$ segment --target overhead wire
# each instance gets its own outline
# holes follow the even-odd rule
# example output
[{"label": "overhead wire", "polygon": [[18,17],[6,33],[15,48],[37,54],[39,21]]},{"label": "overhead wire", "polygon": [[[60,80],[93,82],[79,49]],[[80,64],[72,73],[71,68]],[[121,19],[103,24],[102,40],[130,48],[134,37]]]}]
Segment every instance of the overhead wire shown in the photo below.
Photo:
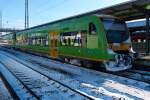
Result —
[{"label": "overhead wire", "polygon": [[35,9],[38,9],[36,8],[41,9],[43,6],[44,4],[44,8],[46,4],[49,4],[50,0],[45,0],[47,1],[43,0],[42,1],[45,1],[41,3],[40,1],[40,4],[39,5],[35,5]]},{"label": "overhead wire", "polygon": [[[51,15],[51,13],[47,15],[44,14],[47,13],[51,11],[53,11],[51,10],[57,8],[55,7],[60,7],[62,5],[66,3],[66,1],[70,1],[68,0],[63,0],[59,2],[56,2],[58,3],[52,6],[50,6],[47,8],[38,12],[34,12],[34,14],[32,15],[37,16],[38,14],[38,19],[40,17],[39,21],[40,19],[41,21],[41,16],[43,20],[45,18],[46,17]],[[42,25],[44,23],[43,21]],[[34,18],[35,20],[35,17]],[[36,23],[36,25],[37,25],[37,24]],[[38,23],[38,25],[39,25],[39,24]],[[44,18],[43,18],[43,17],[44,17]]]},{"label": "overhead wire", "polygon": [[51,12],[49,11],[52,10],[56,8],[56,7],[60,7],[62,5],[66,3],[66,1],[69,1],[67,0],[63,0],[59,2],[56,2],[58,3],[52,6],[48,6],[47,8],[40,10],[39,11],[34,13],[36,16],[38,14],[39,15],[43,14],[47,12]]}]

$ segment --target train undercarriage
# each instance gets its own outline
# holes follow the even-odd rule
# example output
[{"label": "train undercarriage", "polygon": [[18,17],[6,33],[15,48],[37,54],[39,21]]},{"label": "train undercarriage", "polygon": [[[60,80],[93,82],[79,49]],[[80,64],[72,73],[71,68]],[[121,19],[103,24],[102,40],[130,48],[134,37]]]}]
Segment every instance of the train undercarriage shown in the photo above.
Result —
[{"label": "train undercarriage", "polygon": [[131,53],[132,54],[127,53],[129,54],[116,54],[115,58],[112,62],[112,60],[102,61],[101,62],[86,60],[80,59],[69,57],[63,57],[63,61],[76,65],[78,65],[84,67],[90,68],[91,67],[95,67],[100,68],[102,67],[107,71],[115,72],[127,70],[131,68],[132,66],[132,62],[134,58],[133,59],[133,54]]}]

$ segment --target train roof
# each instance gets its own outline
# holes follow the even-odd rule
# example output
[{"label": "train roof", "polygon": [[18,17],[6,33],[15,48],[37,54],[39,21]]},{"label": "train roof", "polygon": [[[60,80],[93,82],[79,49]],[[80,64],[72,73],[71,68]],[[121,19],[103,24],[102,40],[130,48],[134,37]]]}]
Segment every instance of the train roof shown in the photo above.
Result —
[{"label": "train roof", "polygon": [[64,21],[69,20],[75,19],[76,18],[80,18],[86,16],[97,16],[101,18],[117,18],[111,15],[99,14],[93,14],[91,15],[77,16],[70,17],[58,20],[50,22],[36,26],[23,30],[19,31],[20,32],[25,31],[36,28],[46,26],[52,24],[53,24]]}]

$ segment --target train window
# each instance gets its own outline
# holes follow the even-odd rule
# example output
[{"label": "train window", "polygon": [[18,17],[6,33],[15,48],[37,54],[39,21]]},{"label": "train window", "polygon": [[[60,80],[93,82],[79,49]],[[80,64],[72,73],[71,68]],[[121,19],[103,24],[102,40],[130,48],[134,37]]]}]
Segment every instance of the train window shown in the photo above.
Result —
[{"label": "train window", "polygon": [[73,46],[74,36],[75,38],[75,32],[68,32],[66,33],[61,33],[60,36],[60,42],[61,46]]},{"label": "train window", "polygon": [[78,32],[76,35],[75,39],[74,46],[78,46],[81,47],[81,32]]},{"label": "train window", "polygon": [[28,44],[27,37],[27,36],[23,34],[24,35],[18,35],[16,38],[16,44],[19,45],[27,45]]},{"label": "train window", "polygon": [[92,35],[96,35],[97,34],[97,30],[95,25],[93,23],[89,23],[89,34]]},{"label": "train window", "polygon": [[32,39],[32,45],[36,45],[36,38],[34,36]]},{"label": "train window", "polygon": [[105,19],[101,19],[103,23],[105,31],[106,31],[106,35],[107,37],[108,43],[119,43],[124,41],[128,39],[129,37],[129,36],[125,22],[122,20],[112,18],[108,19],[110,18],[103,18]]},{"label": "train window", "polygon": [[45,46],[46,46],[46,41],[47,41],[45,37],[43,37],[42,40],[42,45]]},{"label": "train window", "polygon": [[74,32],[62,33],[60,35],[60,45],[63,46],[71,46],[82,47],[86,47],[87,42],[86,44],[87,40],[87,31],[82,31],[78,32]]},{"label": "train window", "polygon": [[87,47],[87,31],[82,31],[81,34],[81,46],[83,47]]},{"label": "train window", "polygon": [[64,42],[63,34],[62,32],[60,35],[60,45],[63,46],[64,44],[64,43],[63,40]]},{"label": "train window", "polygon": [[28,38],[28,44],[31,45],[44,46],[48,46],[48,36],[46,35],[44,36],[36,36]]},{"label": "train window", "polygon": [[48,36],[45,36],[41,38],[41,45],[44,46],[48,46]]}]

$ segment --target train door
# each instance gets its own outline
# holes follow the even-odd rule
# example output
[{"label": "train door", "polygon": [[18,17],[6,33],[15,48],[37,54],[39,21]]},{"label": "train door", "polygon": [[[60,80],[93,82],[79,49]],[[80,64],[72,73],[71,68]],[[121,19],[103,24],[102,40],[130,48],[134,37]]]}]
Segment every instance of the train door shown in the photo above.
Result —
[{"label": "train door", "polygon": [[89,23],[89,33],[87,37],[87,48],[94,49],[98,48],[98,33],[96,27],[94,23]]},{"label": "train door", "polygon": [[51,51],[50,49],[50,54],[52,58],[57,58],[58,56],[58,32],[50,32],[50,47]]}]

